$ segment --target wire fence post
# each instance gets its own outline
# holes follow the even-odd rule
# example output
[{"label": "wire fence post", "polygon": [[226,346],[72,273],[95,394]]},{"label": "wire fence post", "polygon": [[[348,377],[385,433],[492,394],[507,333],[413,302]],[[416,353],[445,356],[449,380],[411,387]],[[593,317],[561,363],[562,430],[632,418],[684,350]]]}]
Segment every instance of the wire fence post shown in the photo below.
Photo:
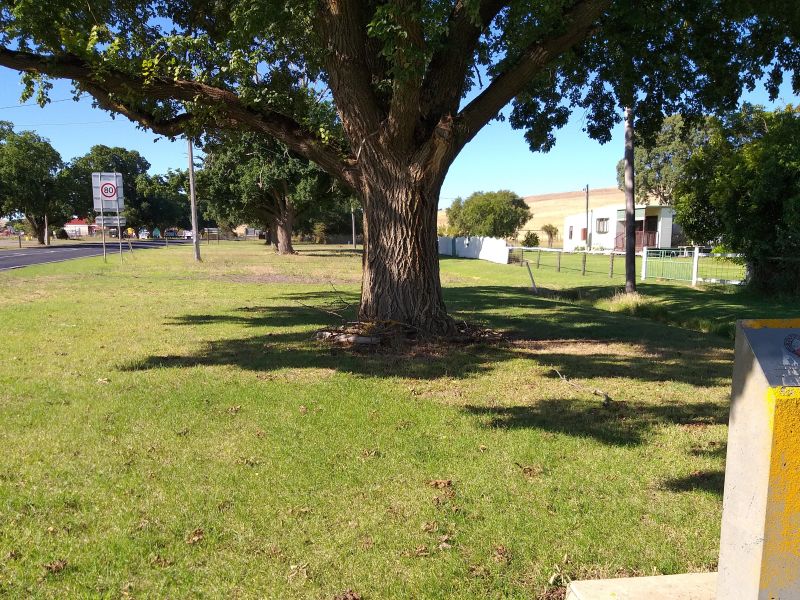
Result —
[{"label": "wire fence post", "polygon": [[642,250],[642,257],[641,280],[645,282],[647,275],[647,263],[648,249],[645,245]]},{"label": "wire fence post", "polygon": [[613,250],[610,254],[610,255],[609,278],[613,278],[614,274],[614,254]]},{"label": "wire fence post", "polygon": [[585,276],[586,274],[586,266],[587,252],[582,253],[582,275]]},{"label": "wire fence post", "polygon": [[22,248],[22,234],[21,232],[18,236],[19,249],[20,248]]},{"label": "wire fence post", "polygon": [[560,272],[561,268],[561,258],[562,252],[559,251],[557,254],[557,272]]},{"label": "wire fence post", "polygon": [[536,267],[538,269],[540,268],[541,256],[541,250],[539,250],[537,254],[537,258]]},{"label": "wire fence post", "polygon": [[695,245],[693,254],[692,275],[692,287],[696,287],[698,282],[699,258],[699,247]]}]

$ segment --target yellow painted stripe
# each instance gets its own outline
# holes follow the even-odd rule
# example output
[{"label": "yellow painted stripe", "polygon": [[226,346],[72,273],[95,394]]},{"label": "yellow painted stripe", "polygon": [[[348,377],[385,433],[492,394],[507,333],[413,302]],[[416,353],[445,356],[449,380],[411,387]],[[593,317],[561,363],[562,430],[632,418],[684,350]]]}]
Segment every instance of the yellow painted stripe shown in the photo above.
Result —
[{"label": "yellow painted stripe", "polygon": [[796,328],[800,328],[800,318],[787,318],[785,319],[751,319],[742,321],[742,325],[746,328],[754,329],[769,328],[783,329]]},{"label": "yellow painted stripe", "polygon": [[760,583],[762,592],[771,598],[789,598],[786,594],[800,590],[800,388],[774,387],[768,390],[766,399],[772,420],[773,437],[770,464],[768,499]]}]

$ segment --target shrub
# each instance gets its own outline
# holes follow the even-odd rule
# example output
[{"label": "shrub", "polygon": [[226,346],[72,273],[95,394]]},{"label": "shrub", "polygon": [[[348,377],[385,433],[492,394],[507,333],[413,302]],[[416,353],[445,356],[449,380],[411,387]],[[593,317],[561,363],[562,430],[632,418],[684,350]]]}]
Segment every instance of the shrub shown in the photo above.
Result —
[{"label": "shrub", "polygon": [[325,244],[327,240],[327,228],[325,223],[318,222],[313,225],[312,235],[315,243],[320,244]]},{"label": "shrub", "polygon": [[522,240],[522,245],[526,247],[535,247],[539,246],[540,240],[538,234],[532,231],[528,231],[525,235]]},{"label": "shrub", "polygon": [[55,231],[55,238],[57,239],[64,240],[69,239],[69,235],[68,234],[64,228],[60,228]]}]

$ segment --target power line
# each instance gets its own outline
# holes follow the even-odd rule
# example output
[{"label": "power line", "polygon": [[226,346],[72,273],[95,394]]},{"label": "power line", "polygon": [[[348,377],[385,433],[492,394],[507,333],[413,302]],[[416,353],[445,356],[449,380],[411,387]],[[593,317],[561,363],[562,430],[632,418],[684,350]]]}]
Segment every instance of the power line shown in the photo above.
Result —
[{"label": "power line", "polygon": [[15,128],[33,127],[54,126],[86,125],[99,124],[104,124],[117,122],[113,119],[109,119],[101,121],[77,122],[53,123],[20,124],[15,124]]},{"label": "power line", "polygon": [[[14,109],[19,108],[25,107],[40,106],[37,102],[32,102],[30,103],[12,105],[0,107],[0,110]],[[52,104],[62,102],[71,101],[75,100],[72,98],[68,98],[64,99],[52,100],[46,104]]]}]

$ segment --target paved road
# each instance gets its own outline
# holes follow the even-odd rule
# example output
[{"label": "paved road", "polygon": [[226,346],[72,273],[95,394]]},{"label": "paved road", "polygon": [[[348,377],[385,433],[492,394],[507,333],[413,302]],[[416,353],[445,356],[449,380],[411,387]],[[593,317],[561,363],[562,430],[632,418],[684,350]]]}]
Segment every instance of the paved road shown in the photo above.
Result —
[{"label": "paved road", "polygon": [[[102,256],[102,243],[81,243],[83,244],[34,248],[13,249],[0,251],[0,271],[14,269],[32,265],[59,262],[79,258],[97,256]],[[136,249],[164,248],[164,241],[132,241],[131,245]],[[118,252],[118,245],[116,241],[107,243],[107,252],[112,260]],[[190,241],[178,240],[169,242],[170,245],[177,244],[191,243]],[[128,252],[127,240],[123,242],[123,251]]]}]

